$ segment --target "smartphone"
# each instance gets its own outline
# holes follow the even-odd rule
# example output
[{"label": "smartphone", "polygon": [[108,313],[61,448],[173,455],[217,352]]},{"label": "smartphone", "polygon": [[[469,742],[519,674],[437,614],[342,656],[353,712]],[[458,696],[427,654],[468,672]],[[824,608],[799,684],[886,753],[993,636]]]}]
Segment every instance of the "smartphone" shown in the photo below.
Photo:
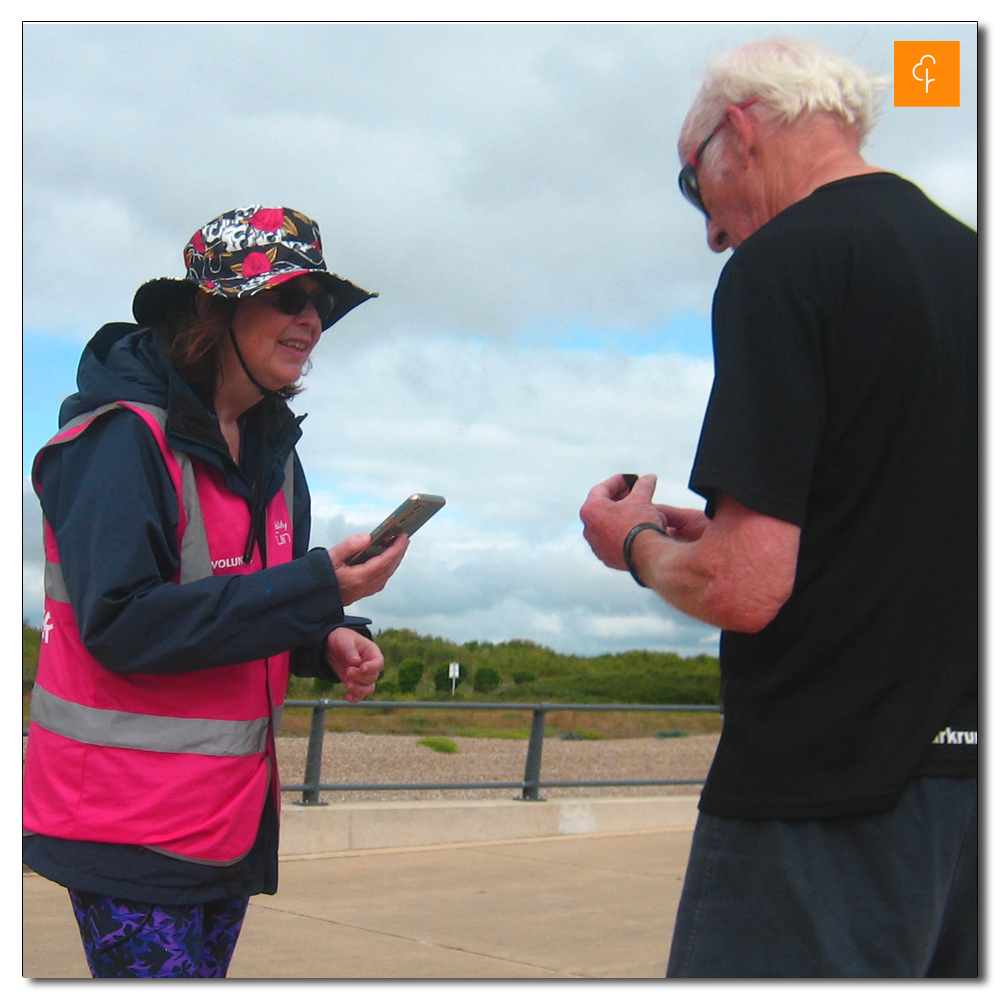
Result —
[{"label": "smartphone", "polygon": [[410,496],[394,511],[371,532],[372,542],[367,548],[346,560],[347,565],[355,565],[362,563],[383,552],[400,533],[410,536],[432,517],[445,503],[445,499],[441,496],[417,493]]}]

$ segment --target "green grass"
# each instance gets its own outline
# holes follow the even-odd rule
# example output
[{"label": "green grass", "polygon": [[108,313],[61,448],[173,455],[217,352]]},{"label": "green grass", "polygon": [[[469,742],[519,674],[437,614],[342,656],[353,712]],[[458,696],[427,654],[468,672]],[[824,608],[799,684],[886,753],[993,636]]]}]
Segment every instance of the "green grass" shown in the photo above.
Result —
[{"label": "green grass", "polygon": [[455,742],[447,737],[441,736],[426,736],[419,740],[417,744],[425,746],[437,752],[451,754],[459,752],[459,748]]},{"label": "green grass", "polygon": [[[497,728],[482,726],[465,726],[454,729],[455,735],[466,737],[504,739],[522,739],[526,740],[530,738],[530,729]],[[545,726],[544,737],[552,737],[558,735],[558,731],[554,727]]]}]

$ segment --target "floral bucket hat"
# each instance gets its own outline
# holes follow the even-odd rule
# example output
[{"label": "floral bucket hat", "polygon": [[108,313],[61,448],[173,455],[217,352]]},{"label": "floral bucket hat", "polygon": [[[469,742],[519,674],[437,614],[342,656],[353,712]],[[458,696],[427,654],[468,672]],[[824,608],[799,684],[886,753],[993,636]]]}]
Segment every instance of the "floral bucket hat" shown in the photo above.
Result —
[{"label": "floral bucket hat", "polygon": [[141,325],[154,325],[192,284],[207,293],[228,298],[244,298],[304,274],[314,276],[335,298],[333,311],[323,325],[325,330],[359,304],[378,295],[363,289],[327,270],[323,255],[319,229],[315,221],[292,209],[252,206],[228,212],[209,222],[194,234],[184,250],[185,279],[159,278],[146,282],[136,292],[133,302],[133,315]]}]

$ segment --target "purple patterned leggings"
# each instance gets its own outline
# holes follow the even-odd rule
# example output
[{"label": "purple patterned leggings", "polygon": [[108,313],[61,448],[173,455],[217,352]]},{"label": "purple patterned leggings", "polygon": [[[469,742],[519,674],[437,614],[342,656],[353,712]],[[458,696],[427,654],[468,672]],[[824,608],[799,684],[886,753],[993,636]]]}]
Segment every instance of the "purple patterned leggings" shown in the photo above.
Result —
[{"label": "purple patterned leggings", "polygon": [[94,978],[225,978],[248,904],[248,897],[215,901],[203,904],[159,905],[136,902],[70,890],[69,894],[80,930],[87,961]]}]

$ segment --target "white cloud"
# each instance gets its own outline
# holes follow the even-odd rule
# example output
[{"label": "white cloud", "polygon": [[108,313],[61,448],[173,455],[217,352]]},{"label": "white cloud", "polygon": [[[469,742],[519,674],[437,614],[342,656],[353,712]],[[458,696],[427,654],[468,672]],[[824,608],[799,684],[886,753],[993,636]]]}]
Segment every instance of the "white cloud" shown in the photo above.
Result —
[{"label": "white cloud", "polygon": [[309,390],[296,399],[295,408],[309,413],[300,452],[316,483],[346,498],[373,494],[389,504],[415,492],[439,493],[449,498],[449,512],[516,526],[573,522],[589,487],[618,471],[658,471],[674,499],[681,498],[711,379],[711,362],[671,353],[635,359],[623,354],[568,352],[548,348],[444,338],[411,337],[370,343],[337,342],[336,328],[318,348]]},{"label": "white cloud", "polygon": [[942,208],[974,228],[978,228],[978,207],[977,190],[978,168],[975,158],[953,156],[946,159],[926,161],[909,172],[909,179],[928,192],[934,192],[935,199]]},{"label": "white cloud", "polygon": [[[25,29],[25,232],[64,235],[59,270],[70,270],[72,281],[53,297],[50,239],[28,247],[25,264],[26,320],[30,329],[64,329],[75,316],[79,337],[102,321],[127,317],[132,291],[149,276],[180,273],[180,250],[197,225],[236,204],[286,204],[306,211],[321,222],[331,267],[383,296],[361,321],[368,335],[393,336],[401,326],[424,332],[493,335],[585,324],[648,332],[682,309],[706,310],[722,259],[705,252],[700,218],[676,193],[675,136],[708,56],[749,38],[788,30],[824,42],[883,72],[891,67],[892,41],[902,28],[890,25],[642,25],[620,24],[422,25],[28,24]],[[887,109],[872,138],[873,162],[922,177],[934,198],[967,214],[976,198],[975,26],[949,28],[967,41],[965,97],[962,109]],[[935,173],[932,159],[942,148],[967,168],[962,175]],[[277,58],[295,72],[268,72]]]},{"label": "white cloud", "polygon": [[[872,162],[914,179],[943,207],[974,224],[977,208],[976,25],[810,24],[221,24],[33,23],[24,27],[24,322],[31,334],[85,341],[101,323],[129,318],[132,293],[148,277],[181,274],[181,249],[195,228],[225,209],[252,203],[291,205],[319,219],[331,268],[380,294],[326,334],[298,409],[310,411],[300,452],[313,487],[316,542],[328,543],[372,526],[412,491],[442,493],[449,505],[422,530],[388,591],[358,606],[378,621],[462,639],[527,637],[566,650],[642,647],[711,651],[717,633],[673,611],[629,578],[597,564],[582,538],[577,513],[589,487],[617,471],[658,472],[663,502],[698,505],[685,488],[711,375],[703,346],[686,358],[664,333],[685,322],[704,331],[722,258],[707,252],[701,219],[676,192],[675,136],[708,58],[753,37],[800,34],[843,52],[876,72],[891,73],[893,39],[960,37],[963,45],[963,106],[958,109],[894,109],[890,98],[867,151]],[[25,610],[41,607],[36,506],[28,496],[25,512]],[[61,380],[49,367],[33,396]]]},{"label": "white cloud", "polygon": [[24,476],[22,483],[22,615],[36,624],[40,623],[44,596],[43,592],[44,570],[44,551],[42,541],[42,523],[40,507],[31,486],[30,479]]}]

